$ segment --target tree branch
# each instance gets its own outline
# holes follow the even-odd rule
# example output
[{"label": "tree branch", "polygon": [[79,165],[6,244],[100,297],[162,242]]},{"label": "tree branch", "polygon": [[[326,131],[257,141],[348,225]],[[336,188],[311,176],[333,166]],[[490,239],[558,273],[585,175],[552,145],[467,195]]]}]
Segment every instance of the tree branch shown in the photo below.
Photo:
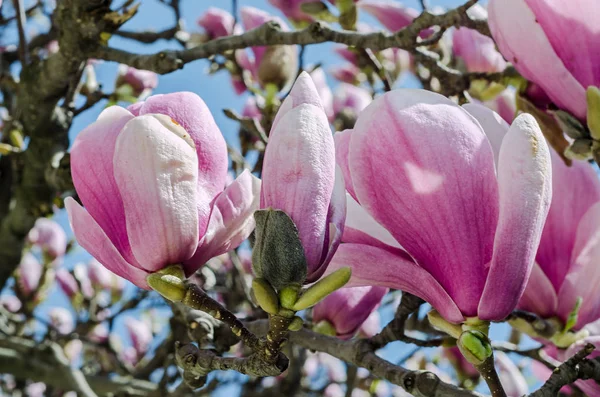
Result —
[{"label": "tree branch", "polygon": [[418,39],[419,35],[422,30],[432,26],[439,26],[442,30],[454,26],[467,26],[489,35],[489,30],[485,21],[478,21],[470,19],[466,11],[478,0],[470,0],[463,5],[440,15],[435,15],[428,12],[424,12],[414,20],[412,24],[394,34],[388,34],[383,32],[373,33],[363,33],[336,30],[320,22],[316,22],[304,29],[296,31],[286,32],[281,31],[280,26],[275,22],[270,22],[243,34],[219,38],[186,50],[178,51],[162,51],[158,53],[148,55],[136,54],[108,47],[102,47],[89,56],[97,58],[122,63],[141,69],[149,70],[163,74],[172,72],[195,60],[207,58],[228,51],[255,46],[288,45],[310,45],[328,42],[333,42],[355,47],[369,49],[376,51],[394,47],[409,50],[413,50],[421,45]]}]

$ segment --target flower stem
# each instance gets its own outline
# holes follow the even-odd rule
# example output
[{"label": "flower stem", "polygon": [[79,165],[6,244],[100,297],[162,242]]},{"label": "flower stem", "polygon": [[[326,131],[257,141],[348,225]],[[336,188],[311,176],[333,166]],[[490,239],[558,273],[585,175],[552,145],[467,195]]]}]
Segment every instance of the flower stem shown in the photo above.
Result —
[{"label": "flower stem", "polygon": [[205,312],[213,317],[229,326],[234,334],[244,342],[244,344],[254,351],[258,351],[261,346],[260,340],[255,334],[248,330],[238,318],[226,308],[206,294],[204,291],[195,284],[190,283],[186,285],[186,291],[182,303],[191,308]]},{"label": "flower stem", "polygon": [[289,332],[288,328],[293,319],[293,314],[292,317],[269,314],[269,330],[266,337],[265,354],[266,355],[265,359],[270,362],[277,359],[279,353],[283,344],[287,339]]},{"label": "flower stem", "polygon": [[489,387],[492,397],[507,397],[494,366],[494,358],[491,354],[481,365],[475,365],[476,368]]}]

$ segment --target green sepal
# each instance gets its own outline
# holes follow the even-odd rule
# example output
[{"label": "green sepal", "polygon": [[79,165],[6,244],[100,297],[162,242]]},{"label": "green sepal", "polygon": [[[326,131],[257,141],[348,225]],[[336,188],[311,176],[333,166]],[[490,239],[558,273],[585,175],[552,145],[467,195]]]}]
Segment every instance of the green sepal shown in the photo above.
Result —
[{"label": "green sepal", "polygon": [[551,111],[559,125],[564,132],[572,139],[589,138],[589,133],[586,128],[579,120],[569,113],[562,110]]},{"label": "green sepal", "polygon": [[277,295],[275,291],[267,281],[263,279],[256,278],[252,282],[252,292],[257,304],[266,312],[270,314],[276,314],[279,310],[279,306],[278,299]]},{"label": "green sepal", "polygon": [[600,88],[593,86],[589,86],[586,91],[587,107],[587,125],[590,131],[592,138],[596,140],[600,140]]},{"label": "green sepal", "polygon": [[331,12],[325,3],[321,1],[316,1],[314,2],[306,2],[301,4],[300,8],[304,13],[314,17],[314,18],[318,20],[332,23],[337,21],[338,18],[334,15]]},{"label": "green sepal", "polygon": [[567,158],[577,160],[582,160],[584,161],[592,158],[593,153],[594,141],[590,139],[585,138],[581,138],[573,141],[567,148],[564,152],[564,154]]},{"label": "green sepal", "polygon": [[337,332],[334,326],[329,322],[325,320],[320,321],[320,322],[313,326],[313,331],[323,335],[332,336],[336,336]]},{"label": "green sepal", "polygon": [[183,269],[180,265],[171,265],[147,276],[146,280],[149,286],[164,297],[164,298],[173,302],[179,302],[183,300],[186,294],[187,290],[184,282],[185,276]]},{"label": "green sepal", "polygon": [[255,211],[254,216],[256,222],[254,246],[252,256],[252,264],[255,275],[268,281],[275,290],[280,290],[286,286],[303,284],[307,273],[307,265],[304,250],[298,234],[298,230],[293,221],[285,212],[278,210],[267,209]]},{"label": "green sepal", "polygon": [[279,301],[282,307],[288,309],[293,309],[294,304],[297,302],[300,291],[300,286],[290,285],[282,288],[279,293]]},{"label": "green sepal", "polygon": [[428,319],[430,324],[436,329],[444,332],[457,340],[459,338],[463,331],[460,325],[451,323],[446,320],[435,310],[430,310],[427,314]]},{"label": "green sepal", "polygon": [[316,304],[328,295],[345,285],[350,279],[352,272],[350,267],[342,267],[318,281],[307,289],[303,293],[294,305],[292,309],[295,311],[300,311],[315,305]]},{"label": "green sepal", "polygon": [[563,332],[567,332],[571,330],[576,324],[578,320],[578,314],[582,304],[583,299],[582,297],[578,297],[576,301],[572,311],[569,313]]},{"label": "green sepal", "polygon": [[457,344],[462,354],[468,362],[476,366],[483,364],[493,353],[490,341],[484,333],[476,330],[469,330],[462,333],[459,338]]},{"label": "green sepal", "polygon": [[304,322],[302,318],[297,316],[295,316],[292,320],[290,324],[288,326],[288,330],[293,331],[298,331],[301,329],[302,329]]}]

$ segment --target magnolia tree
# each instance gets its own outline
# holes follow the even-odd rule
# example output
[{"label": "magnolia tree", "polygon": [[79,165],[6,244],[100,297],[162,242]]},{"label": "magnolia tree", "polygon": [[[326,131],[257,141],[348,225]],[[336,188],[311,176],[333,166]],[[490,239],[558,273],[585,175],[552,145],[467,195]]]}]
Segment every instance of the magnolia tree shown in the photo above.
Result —
[{"label": "magnolia tree", "polygon": [[[0,87],[3,111],[0,155],[0,396],[318,395],[331,396],[600,396],[600,360],[593,351],[600,346],[600,186],[596,162],[600,161],[600,5],[594,0],[471,0],[441,9],[421,1],[414,9],[395,0],[322,0],[216,1],[190,16],[191,0],[122,1],[100,0],[11,0],[1,5]],[[210,94],[171,89],[186,70],[196,67],[193,79],[206,83],[225,76],[232,84]],[[245,107],[222,109],[223,98],[239,103]],[[157,32],[155,19],[170,26]]]}]

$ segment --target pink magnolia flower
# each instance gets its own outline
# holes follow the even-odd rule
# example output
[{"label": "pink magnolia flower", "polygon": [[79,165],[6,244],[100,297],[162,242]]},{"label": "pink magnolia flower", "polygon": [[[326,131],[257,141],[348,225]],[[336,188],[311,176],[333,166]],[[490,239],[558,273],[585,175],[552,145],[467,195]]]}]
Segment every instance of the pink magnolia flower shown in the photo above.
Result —
[{"label": "pink magnolia flower", "polygon": [[132,317],[126,317],[125,324],[134,349],[137,354],[138,360],[146,354],[149,349],[153,339],[153,335],[151,330],[147,322],[141,321],[136,319]]},{"label": "pink magnolia flower", "polygon": [[372,102],[372,96],[366,89],[346,83],[342,83],[337,87],[333,100],[333,111],[336,116],[343,111],[348,112],[356,117],[358,114]]},{"label": "pink magnolia flower", "polygon": [[198,19],[198,23],[205,31],[211,39],[227,36],[234,34],[235,19],[230,13],[222,9],[213,7],[209,7],[203,15]]},{"label": "pink magnolia flower", "polygon": [[2,307],[10,312],[14,313],[18,312],[21,308],[22,304],[19,298],[14,295],[4,295],[0,296],[0,306],[3,306]]},{"label": "pink magnolia flower", "polygon": [[462,108],[443,96],[424,90],[404,89],[390,92],[379,97],[360,114],[354,129],[336,134],[337,159],[343,171],[347,189],[351,196],[343,241],[348,243],[340,246],[331,267],[352,266],[353,272],[349,285],[380,285],[412,293],[426,300],[448,321],[458,323],[469,317],[477,316],[484,321],[504,319],[515,307],[529,276],[548,209],[551,195],[551,167],[548,147],[535,120],[529,115],[520,115],[509,129],[499,116],[483,106],[469,104]]},{"label": "pink magnolia flower", "polygon": [[[365,11],[374,17],[386,28],[392,32],[395,32],[402,29],[411,24],[416,17],[420,15],[417,10],[403,6],[400,2],[393,0],[362,0],[357,3],[357,7]],[[421,32],[421,37],[427,37],[432,33],[432,29],[426,29]]]},{"label": "pink magnolia flower", "polygon": [[56,222],[50,219],[44,218],[40,218],[36,220],[33,228],[29,232],[27,237],[29,242],[38,246],[53,259],[61,257],[65,254],[67,245],[67,237],[62,227]]},{"label": "pink magnolia flower", "polygon": [[368,338],[372,337],[381,331],[382,326],[381,321],[381,317],[378,311],[373,311],[362,324],[359,329],[359,335],[362,337]]},{"label": "pink magnolia flower", "polygon": [[520,397],[528,394],[529,389],[526,380],[521,371],[509,357],[504,352],[498,351],[494,353],[494,357],[496,366],[501,383],[508,397]]},{"label": "pink magnolia flower", "polygon": [[[286,76],[293,72],[294,76],[297,69],[297,46],[279,46],[287,50],[278,52],[275,47],[271,47],[271,51],[276,51],[275,53],[268,54],[269,47],[263,46],[255,46],[250,48],[254,58],[250,58],[247,51],[243,50],[236,51],[235,56],[238,63],[242,68],[249,71],[254,80],[262,84],[267,80]],[[282,19],[254,7],[242,7],[240,10],[242,24],[245,30],[249,30],[257,28],[266,23],[272,21],[277,22],[280,26],[282,31],[290,31],[289,27]]]},{"label": "pink magnolia flower", "polygon": [[320,2],[320,0],[269,0],[269,3],[280,10],[287,18],[294,22],[311,22],[315,19],[304,12],[301,7],[303,3],[309,3]]},{"label": "pink magnolia flower", "polygon": [[313,82],[308,73],[303,72],[298,78],[290,93],[281,106],[274,119],[267,147],[265,152],[260,207],[284,210],[298,228],[299,236],[303,246],[308,268],[306,282],[314,282],[323,274],[340,242],[343,231],[346,210],[342,179],[339,171],[336,179],[335,151],[332,134],[319,95]]},{"label": "pink magnolia flower", "polygon": [[62,334],[67,334],[71,333],[75,329],[75,325],[72,313],[68,309],[60,307],[55,307],[49,311],[50,325],[51,323],[52,327]]},{"label": "pink magnolia flower", "polygon": [[364,75],[358,67],[352,64],[348,63],[349,64],[337,65],[329,69],[329,73],[333,76],[332,77],[341,82],[352,84],[358,84],[363,81],[364,81],[365,77]]},{"label": "pink magnolia flower", "polygon": [[71,152],[71,168],[74,184],[85,209],[70,197],[65,202],[71,225],[78,243],[108,269],[142,288],[148,288],[145,276],[173,264],[182,264],[187,275],[192,274],[209,259],[238,246],[253,231],[254,221],[252,215],[258,204],[259,180],[246,171],[224,190],[228,163],[226,144],[207,107],[197,95],[187,92],[171,94],[154,96],[127,109],[114,106],[103,111],[96,122],[89,126],[76,137]]},{"label": "pink magnolia flower", "polygon": [[[498,72],[502,71],[506,68],[507,64],[503,57],[496,49],[496,45],[493,39],[480,33],[475,30],[463,27],[460,27],[453,32],[452,39],[452,48],[454,55],[462,60],[468,72]],[[487,19],[487,11],[481,5],[475,5],[469,9],[468,13],[472,17],[478,19]]]},{"label": "pink magnolia flower", "polygon": [[[490,30],[501,52],[526,79],[538,84],[559,108],[569,111],[581,120],[585,120],[587,111],[586,90],[588,86],[600,86],[600,72],[597,67],[600,51],[598,39],[597,21],[600,17],[600,8],[594,0],[576,0],[568,1],[546,0],[490,0],[488,5]],[[574,41],[580,45],[573,45]]]},{"label": "pink magnolia flower", "polygon": [[127,83],[133,90],[133,96],[146,96],[150,94],[152,90],[156,88],[158,84],[158,75],[152,71],[140,70],[134,68],[126,65],[120,65],[116,85],[117,88]]},{"label": "pink magnolia flower", "polygon": [[337,336],[343,339],[349,339],[354,336],[360,327],[373,311],[377,309],[384,295],[388,292],[388,288],[378,287],[356,287],[352,288],[342,288],[332,293],[314,307],[313,312],[313,322],[317,324],[322,321],[326,321],[333,326],[336,332]]},{"label": "pink magnolia flower", "polygon": [[56,271],[56,280],[60,288],[65,294],[69,299],[73,299],[79,291],[79,287],[77,282],[73,275],[65,268],[61,268]]},{"label": "pink magnolia flower", "polygon": [[495,98],[491,100],[484,102],[484,105],[499,114],[506,122],[510,124],[514,119],[517,113],[516,106],[516,91],[510,88],[507,88],[499,95]]},{"label": "pink magnolia flower", "polygon": [[88,263],[88,276],[92,286],[97,289],[111,291],[118,293],[122,292],[125,286],[123,279],[111,272],[96,260],[94,259]]},{"label": "pink magnolia flower", "polygon": [[477,369],[470,363],[465,359],[463,354],[462,354],[457,346],[445,348],[442,349],[442,356],[448,359],[458,374],[460,378],[464,377],[469,378],[473,378],[477,379],[480,375]]},{"label": "pink magnolia flower", "polygon": [[321,102],[329,121],[332,121],[334,112],[333,105],[333,94],[328,84],[327,83],[327,79],[325,73],[321,67],[319,67],[310,72],[310,76],[314,83],[320,98]]},{"label": "pink magnolia flower", "polygon": [[26,252],[23,256],[19,265],[16,271],[18,286],[25,295],[31,294],[36,291],[41,280],[43,266],[33,254]]},{"label": "pink magnolia flower", "polygon": [[583,298],[578,317],[576,330],[600,318],[600,301],[598,297],[600,290],[600,269],[598,265],[600,261],[600,181],[593,167],[584,162],[574,162],[569,168],[553,151],[552,156],[553,198],[529,282],[519,304],[522,309],[533,312],[543,317],[557,317],[566,322],[570,312],[574,309],[577,297]]},{"label": "pink magnolia flower", "polygon": [[[568,349],[560,349],[553,345],[549,345],[543,349],[543,353],[551,360],[555,360],[557,365],[569,359],[583,348],[586,344],[590,343],[597,347],[595,351],[586,358],[591,359],[597,359],[600,355],[599,349],[600,347],[600,335],[594,334],[574,343]],[[583,391],[585,396],[592,397],[600,397],[600,385],[593,380],[578,380],[573,384]],[[544,365],[534,360],[532,368],[534,376],[540,381],[544,382],[554,373]],[[572,389],[568,385],[559,390],[566,395],[572,394]]]},{"label": "pink magnolia flower", "polygon": [[95,326],[94,326],[90,332],[89,331],[88,337],[92,342],[100,344],[105,343],[109,340],[109,330],[106,324],[99,324]]}]

